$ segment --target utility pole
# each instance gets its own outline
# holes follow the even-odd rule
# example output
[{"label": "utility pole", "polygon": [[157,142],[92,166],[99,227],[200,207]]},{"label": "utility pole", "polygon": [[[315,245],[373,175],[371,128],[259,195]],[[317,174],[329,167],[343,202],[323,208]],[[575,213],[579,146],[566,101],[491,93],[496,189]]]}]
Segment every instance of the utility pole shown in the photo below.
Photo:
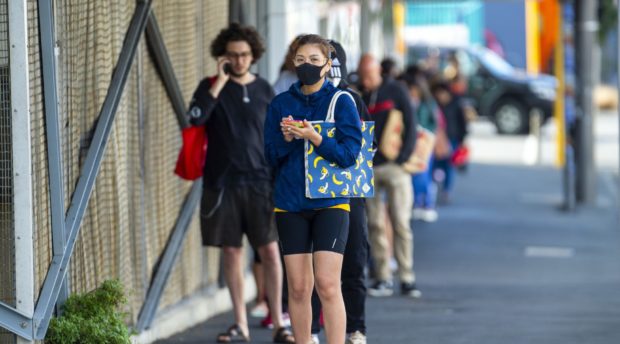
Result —
[{"label": "utility pole", "polygon": [[371,25],[369,0],[361,0],[361,13],[360,34],[360,38],[361,52],[362,54],[370,52],[370,23]]},{"label": "utility pole", "polygon": [[598,0],[576,0],[577,23],[576,27],[577,33],[578,71],[578,102],[580,110],[576,123],[576,193],[577,201],[581,203],[593,203],[596,199],[596,168],[594,158],[593,116],[594,112],[593,92],[595,77],[593,71],[593,51],[597,43],[598,21],[597,16]]},{"label": "utility pole", "polygon": [[[616,77],[618,85],[617,84],[619,95],[619,100],[620,98],[620,1],[616,0],[617,12],[617,25],[616,42],[618,51],[617,52],[616,60],[618,64],[617,67],[617,75]],[[619,133],[620,131],[620,106],[618,106],[619,116]],[[620,182],[618,186],[619,189],[617,190],[619,195],[620,195]],[[620,172],[620,166],[618,166],[619,168],[619,174]],[[619,147],[620,145],[620,140],[619,142]],[[620,163],[620,158],[619,161]]]}]

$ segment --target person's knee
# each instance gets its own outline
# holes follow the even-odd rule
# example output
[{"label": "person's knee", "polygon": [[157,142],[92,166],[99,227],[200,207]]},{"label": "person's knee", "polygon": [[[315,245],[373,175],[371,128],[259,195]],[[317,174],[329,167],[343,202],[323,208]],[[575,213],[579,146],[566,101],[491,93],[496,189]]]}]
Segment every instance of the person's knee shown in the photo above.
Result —
[{"label": "person's knee", "polygon": [[404,219],[400,221],[399,220],[398,224],[394,227],[394,232],[393,234],[394,238],[393,240],[407,243],[413,241],[413,232],[408,222],[410,222]]},{"label": "person's knee", "polygon": [[280,255],[278,247],[276,243],[271,243],[266,245],[259,248],[260,257],[262,262],[266,265],[280,265]]},{"label": "person's knee", "polygon": [[331,299],[337,296],[340,292],[341,285],[339,276],[334,276],[320,275],[315,277],[316,279],[316,286],[317,292],[322,299],[327,300]]},{"label": "person's knee", "polygon": [[240,262],[242,255],[242,249],[237,247],[230,247],[224,246],[223,248],[222,246],[222,251],[225,264],[226,263],[233,263]]},{"label": "person's knee", "polygon": [[295,280],[289,281],[288,285],[288,289],[289,299],[299,302],[304,302],[311,299],[312,289],[313,291],[312,285],[312,281],[305,279],[301,279],[299,280]]}]

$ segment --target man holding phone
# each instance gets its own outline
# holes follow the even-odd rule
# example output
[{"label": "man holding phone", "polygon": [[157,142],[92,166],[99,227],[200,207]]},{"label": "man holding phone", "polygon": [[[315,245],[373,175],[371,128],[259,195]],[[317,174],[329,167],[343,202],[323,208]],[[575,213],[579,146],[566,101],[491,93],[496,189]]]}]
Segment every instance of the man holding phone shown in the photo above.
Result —
[{"label": "man holding phone", "polygon": [[250,243],[258,253],[264,266],[265,288],[274,327],[273,341],[277,343],[295,343],[291,332],[284,327],[281,310],[282,269],[277,242],[278,238],[274,220],[272,193],[272,172],[264,156],[263,130],[267,107],[274,95],[273,90],[267,81],[251,73],[250,68],[262,55],[264,48],[260,37],[254,28],[233,24],[219,33],[211,45],[211,55],[217,59],[218,75],[204,79],[199,85],[190,104],[189,116],[192,125],[206,126],[209,143],[203,174],[203,192],[201,204],[201,228],[203,245],[221,247],[223,251],[223,270],[234,308],[235,324],[216,337],[218,342],[250,341],[244,296],[244,261],[242,251],[242,238],[245,233]]}]

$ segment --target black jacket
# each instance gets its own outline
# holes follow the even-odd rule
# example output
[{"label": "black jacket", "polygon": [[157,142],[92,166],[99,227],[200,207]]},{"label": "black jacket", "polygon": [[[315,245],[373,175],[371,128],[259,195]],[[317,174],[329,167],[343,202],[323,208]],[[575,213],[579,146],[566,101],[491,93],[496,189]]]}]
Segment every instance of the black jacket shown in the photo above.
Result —
[{"label": "black jacket", "polygon": [[355,90],[349,87],[343,80],[337,88],[348,91],[353,97],[361,120],[366,121],[371,121],[373,120],[368,112],[368,109],[361,95]]},{"label": "black jacket", "polygon": [[[389,78],[384,78],[383,82],[377,90],[370,92],[362,90],[363,94],[362,97],[368,108],[371,120],[375,121],[375,138],[380,145],[383,132],[390,110],[395,109],[400,110],[403,115],[403,135],[402,139],[403,143],[399,154],[395,162],[401,164],[407,161],[415,148],[416,136],[416,127],[417,121],[407,92],[405,88],[401,83]],[[380,165],[388,161],[378,150],[374,159],[375,166]]]}]

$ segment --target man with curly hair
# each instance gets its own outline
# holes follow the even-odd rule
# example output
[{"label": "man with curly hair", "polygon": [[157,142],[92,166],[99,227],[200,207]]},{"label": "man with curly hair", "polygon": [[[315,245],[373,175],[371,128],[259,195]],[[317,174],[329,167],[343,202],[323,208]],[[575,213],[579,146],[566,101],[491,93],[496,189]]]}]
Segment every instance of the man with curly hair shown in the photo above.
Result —
[{"label": "man with curly hair", "polygon": [[248,342],[250,338],[243,293],[244,287],[244,261],[242,251],[242,238],[245,233],[250,243],[258,253],[264,266],[264,281],[274,327],[274,343],[295,343],[290,331],[284,327],[281,310],[282,268],[277,242],[278,238],[274,220],[272,193],[272,172],[264,156],[263,130],[267,107],[274,95],[273,90],[267,81],[251,73],[249,69],[263,54],[264,48],[260,37],[254,28],[233,24],[222,30],[211,44],[211,54],[217,61],[217,75],[203,80],[199,85],[190,104],[189,116],[192,125],[206,126],[209,143],[203,174],[204,183],[201,205],[201,228],[203,245],[221,247],[223,252],[223,270],[234,308],[235,324],[217,337],[217,342]]}]

